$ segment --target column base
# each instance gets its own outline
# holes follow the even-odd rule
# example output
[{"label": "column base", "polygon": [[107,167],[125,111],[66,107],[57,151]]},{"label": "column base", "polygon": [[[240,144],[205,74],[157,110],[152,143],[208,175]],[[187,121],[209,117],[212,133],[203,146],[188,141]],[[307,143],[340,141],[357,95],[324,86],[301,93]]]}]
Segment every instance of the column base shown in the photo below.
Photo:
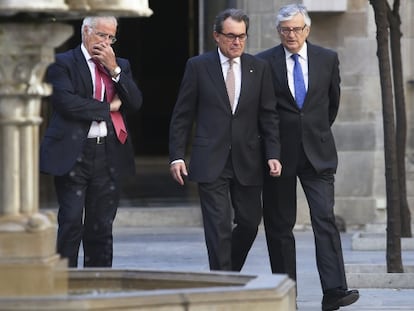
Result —
[{"label": "column base", "polygon": [[66,294],[68,290],[67,260],[60,258],[55,249],[56,237],[56,226],[52,225],[46,216],[39,214],[34,214],[29,217],[25,216],[7,217],[0,217],[0,297],[57,295]]}]

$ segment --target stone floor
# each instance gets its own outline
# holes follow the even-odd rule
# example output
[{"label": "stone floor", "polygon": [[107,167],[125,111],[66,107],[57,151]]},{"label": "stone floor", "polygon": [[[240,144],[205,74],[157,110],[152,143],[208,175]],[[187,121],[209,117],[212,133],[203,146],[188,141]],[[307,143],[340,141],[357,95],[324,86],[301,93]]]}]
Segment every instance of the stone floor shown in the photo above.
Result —
[{"label": "stone floor", "polygon": [[[134,179],[126,182],[114,231],[114,268],[132,268],[154,270],[202,271],[208,271],[207,257],[197,198],[194,184],[189,183],[184,187],[178,186],[168,174],[168,164],[165,159],[151,160],[139,167],[140,171]],[[298,302],[299,311],[311,311],[322,310],[320,305],[322,296],[315,261],[313,235],[309,228],[298,226],[296,233],[297,244]],[[414,310],[414,277],[411,289],[359,288],[361,296],[358,302],[340,310],[371,311]],[[347,232],[342,234],[345,265],[385,265],[385,250],[352,250],[352,237],[356,232]],[[267,250],[262,227],[241,273],[252,274],[270,273]],[[55,209],[56,206],[51,179],[42,175],[43,189],[48,188],[48,192],[41,194],[41,206]],[[414,265],[414,250],[404,250],[402,254],[404,265]]]},{"label": "stone floor", "polygon": [[[114,233],[114,268],[132,268],[154,270],[194,271],[209,271],[202,227],[185,226],[177,227],[122,227],[116,226]],[[298,303],[299,311],[313,311],[320,310],[321,294],[320,285],[314,258],[313,233],[308,230],[299,230],[295,232],[297,241],[298,291]],[[412,289],[403,289],[359,288],[361,297],[355,304],[340,309],[347,310],[369,311],[414,310],[414,279]],[[270,272],[264,235],[263,230],[261,229],[241,273],[248,274],[266,274]],[[343,233],[342,238],[345,264],[385,264],[385,253],[381,251],[353,251],[351,247],[352,233]],[[403,251],[403,259],[405,264],[414,264],[414,251]]]}]

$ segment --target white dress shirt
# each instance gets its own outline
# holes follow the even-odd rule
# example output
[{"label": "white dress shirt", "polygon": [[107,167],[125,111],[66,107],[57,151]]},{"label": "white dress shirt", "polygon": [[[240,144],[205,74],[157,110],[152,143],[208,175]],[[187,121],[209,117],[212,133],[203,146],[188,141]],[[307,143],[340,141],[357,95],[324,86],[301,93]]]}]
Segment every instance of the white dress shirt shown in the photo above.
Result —
[{"label": "white dress shirt", "polygon": [[[238,101],[240,96],[241,86],[241,61],[240,57],[238,57],[233,59],[233,70],[235,77],[235,93],[234,102],[232,106],[233,108],[233,115],[237,107]],[[228,63],[229,58],[223,55],[219,48],[218,51],[224,79],[224,81],[226,81],[227,73],[229,66],[229,61]]]},{"label": "white dress shirt", "polygon": [[[306,42],[305,42],[301,50],[297,54],[299,55],[298,59],[301,66],[302,71],[306,90],[308,89],[308,65],[307,46]],[[295,63],[292,57],[290,56],[294,53],[292,53],[285,49],[286,61],[287,71],[287,75],[289,88],[293,96],[294,98],[295,96],[295,91],[293,74],[294,64]]]},{"label": "white dress shirt", "polygon": [[[88,134],[87,138],[103,137],[107,136],[107,127],[106,122],[102,121],[98,122],[96,121],[92,121]],[[86,60],[90,71],[93,84],[93,94],[95,94],[95,89],[96,85],[95,78],[95,64],[92,60],[91,56],[90,55],[83,44],[82,43],[81,48],[82,52]],[[103,101],[105,91],[105,87],[103,81],[102,82],[102,90],[101,99],[99,100]]]}]

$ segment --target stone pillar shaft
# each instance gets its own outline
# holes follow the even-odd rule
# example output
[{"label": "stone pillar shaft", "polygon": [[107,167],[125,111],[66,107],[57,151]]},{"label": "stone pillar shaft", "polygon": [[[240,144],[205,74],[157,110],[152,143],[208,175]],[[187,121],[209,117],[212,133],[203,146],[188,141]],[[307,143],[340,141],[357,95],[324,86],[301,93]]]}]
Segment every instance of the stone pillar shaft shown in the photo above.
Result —
[{"label": "stone pillar shaft", "polygon": [[77,1],[65,0],[0,0],[0,277],[0,297],[22,296],[58,295],[67,293],[68,280],[67,275],[67,262],[59,257],[55,250],[56,226],[48,217],[39,213],[38,199],[39,185],[38,153],[39,143],[40,106],[42,97],[50,95],[52,91],[51,86],[43,82],[47,67],[54,62],[55,49],[74,33],[71,26],[54,22],[59,19],[80,18],[84,15],[104,14],[118,16],[147,16],[151,14],[147,0],[81,0]]},{"label": "stone pillar shaft", "polygon": [[47,67],[54,59],[54,48],[73,32],[69,25],[53,24],[0,24],[1,31],[0,37],[0,132],[2,147],[0,155],[0,179],[2,186],[0,193],[0,216],[38,213],[38,127],[40,123],[40,113],[41,97],[51,94],[51,87],[43,82],[44,73]]},{"label": "stone pillar shaft", "polygon": [[40,110],[42,97],[50,95],[52,91],[51,86],[43,82],[47,66],[54,61],[55,48],[73,34],[71,25],[38,23],[0,23],[0,185],[0,276],[0,296],[27,296],[65,294],[67,289],[66,261],[59,258],[55,251],[56,225],[47,217],[39,213],[38,201],[39,183],[39,171],[38,167]]}]

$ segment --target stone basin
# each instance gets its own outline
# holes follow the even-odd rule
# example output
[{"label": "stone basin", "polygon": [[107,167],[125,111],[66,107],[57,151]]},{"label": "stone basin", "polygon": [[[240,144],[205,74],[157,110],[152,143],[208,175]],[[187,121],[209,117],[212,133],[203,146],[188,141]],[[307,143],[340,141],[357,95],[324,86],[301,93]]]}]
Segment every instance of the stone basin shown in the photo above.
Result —
[{"label": "stone basin", "polygon": [[0,310],[98,310],[166,310],[170,311],[181,310],[212,310],[216,311],[225,310],[249,311],[260,310],[285,311],[296,310],[296,294],[295,283],[285,275],[246,275],[230,272],[189,272],[99,269],[68,269],[68,295],[6,298],[0,298]]}]

